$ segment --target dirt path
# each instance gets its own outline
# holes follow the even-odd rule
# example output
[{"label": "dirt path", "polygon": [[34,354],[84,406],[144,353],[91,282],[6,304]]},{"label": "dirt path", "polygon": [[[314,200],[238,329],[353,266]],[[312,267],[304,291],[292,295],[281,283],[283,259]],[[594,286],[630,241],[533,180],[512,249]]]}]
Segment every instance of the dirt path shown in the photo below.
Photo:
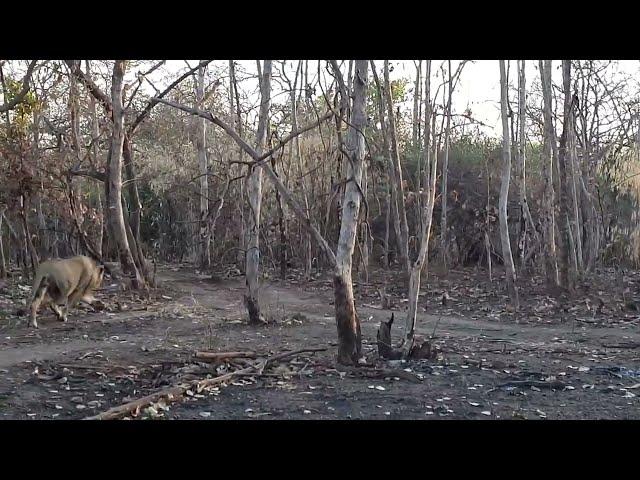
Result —
[{"label": "dirt path", "polygon": [[[163,413],[163,418],[496,418],[640,418],[636,393],[640,391],[640,359],[633,345],[640,342],[637,328],[603,327],[577,322],[547,325],[419,314],[418,335],[430,336],[437,322],[436,341],[444,355],[436,362],[393,363],[392,368],[409,368],[425,378],[418,384],[395,378],[366,378],[333,369],[336,336],[331,292],[326,281],[317,281],[305,286],[292,283],[266,282],[261,292],[263,311],[274,323],[266,327],[250,327],[244,322],[243,281],[231,279],[215,283],[188,272],[167,270],[160,273],[167,297],[148,304],[146,311],[128,310],[104,313],[74,313],[67,324],[59,324],[49,314],[42,317],[40,330],[28,331],[23,320],[4,325],[0,330],[0,418],[81,418],[185,379],[206,376],[206,368],[189,362],[194,350],[252,350],[263,353],[314,346],[327,346],[327,352],[292,360],[270,376],[242,379],[208,395],[196,395]],[[391,313],[369,306],[376,303],[359,298],[365,352],[374,357],[376,332],[379,321]],[[395,338],[402,336],[404,313],[396,311]],[[561,385],[554,389],[544,388],[550,384]]]}]

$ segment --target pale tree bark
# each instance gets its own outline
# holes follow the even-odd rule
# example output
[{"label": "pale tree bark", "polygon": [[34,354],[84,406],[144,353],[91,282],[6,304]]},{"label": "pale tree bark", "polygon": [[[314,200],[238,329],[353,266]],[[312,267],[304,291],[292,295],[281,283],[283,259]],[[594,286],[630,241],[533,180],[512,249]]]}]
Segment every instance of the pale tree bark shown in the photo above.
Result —
[{"label": "pale tree bark", "polygon": [[414,343],[415,329],[422,271],[427,259],[430,233],[432,228],[433,212],[435,201],[437,169],[437,156],[431,152],[431,124],[432,110],[430,81],[431,71],[431,60],[427,60],[425,68],[425,82],[424,86],[425,104],[425,117],[424,146],[423,153],[425,157],[424,166],[424,188],[426,196],[426,203],[422,204],[420,244],[418,256],[411,266],[409,280],[408,309],[406,324],[405,340],[403,346],[403,353],[405,357],[409,356]]},{"label": "pale tree bark", "polygon": [[[206,120],[197,116],[196,121],[196,126],[197,130],[195,140],[197,152],[200,178],[200,190],[199,194],[200,202],[199,237],[200,237],[199,260],[200,265],[207,270],[211,265],[211,237],[208,220],[209,212],[208,164],[206,149]],[[198,72],[195,88],[196,98],[196,108],[203,109],[205,72],[207,68],[201,62]]]},{"label": "pale tree bark", "polygon": [[[260,310],[258,291],[259,286],[258,282],[260,255],[259,247],[260,217],[262,197],[262,168],[252,168],[246,180],[246,190],[250,207],[250,214],[248,220],[248,235],[245,274],[246,282],[245,305],[247,309],[250,323],[260,323],[265,321]],[[260,154],[266,148],[268,119],[270,106],[272,61],[265,59],[260,82],[261,102],[256,139],[256,152]]]},{"label": "pale tree bark", "polygon": [[503,133],[503,162],[501,176],[501,185],[499,201],[499,213],[500,233],[502,248],[502,255],[504,260],[507,289],[512,305],[516,310],[519,309],[519,301],[516,283],[516,274],[512,254],[508,228],[507,209],[510,179],[511,173],[511,152],[510,137],[508,115],[508,90],[505,66],[504,60],[500,60],[501,110],[501,114]]},{"label": "pale tree bark", "polygon": [[[535,243],[539,245],[539,240],[537,231],[534,224],[527,200],[526,177],[526,92],[525,60],[518,60],[517,68],[518,70],[518,112],[519,118],[518,127],[519,127],[516,171],[516,175],[521,215],[524,217],[522,236],[526,238],[527,231],[530,231],[535,240]],[[525,248],[521,249],[521,260],[524,260]],[[525,244],[524,238],[520,243],[524,246]]]},{"label": "pale tree bark", "polygon": [[391,86],[389,78],[389,62],[385,59],[384,66],[385,100],[387,105],[388,125],[389,142],[390,150],[390,161],[392,177],[392,191],[395,190],[396,195],[396,207],[393,211],[394,215],[394,222],[400,224],[399,234],[395,240],[399,246],[401,261],[404,270],[408,273],[410,270],[410,264],[408,246],[409,235],[404,196],[402,169],[400,159],[393,105]]},{"label": "pale tree bark", "polygon": [[142,287],[145,283],[134,261],[127,237],[122,200],[122,183],[123,149],[125,134],[123,123],[124,119],[123,102],[123,79],[125,72],[126,60],[116,60],[113,69],[111,93],[111,102],[113,114],[113,127],[108,164],[108,196],[109,222],[114,240],[117,247],[120,260],[124,273],[130,277],[133,288],[137,289]]},{"label": "pale tree bark", "polygon": [[441,192],[441,203],[442,209],[441,213],[440,250],[441,263],[445,271],[448,271],[448,252],[447,211],[448,189],[448,167],[449,153],[450,133],[451,107],[453,87],[451,68],[451,61],[448,59],[448,97],[445,114],[446,119],[444,155],[442,169]]},{"label": "pale tree bark", "polygon": [[573,136],[573,97],[571,93],[571,60],[562,60],[564,99],[564,116],[563,129],[560,141],[558,163],[560,175],[560,199],[559,228],[562,236],[563,244],[561,251],[560,271],[561,285],[571,292],[575,289],[575,266],[570,266],[571,259],[575,250],[573,246],[571,213],[570,188],[567,165],[569,161],[571,147],[570,143]]},{"label": "pale tree bark", "polygon": [[553,174],[554,168],[554,157],[553,153],[555,141],[555,132],[552,122],[551,69],[552,65],[550,60],[539,60],[539,68],[541,75],[543,98],[544,139],[543,172],[544,179],[543,216],[544,245],[542,249],[545,256],[545,267],[547,284],[550,288],[559,284],[555,235],[555,213],[554,209],[555,201],[555,194]]},{"label": "pale tree bark", "polygon": [[354,64],[353,99],[350,122],[344,154],[348,156],[346,164],[346,176],[347,180],[342,205],[341,229],[336,256],[336,267],[333,280],[334,288],[335,310],[339,342],[338,351],[338,361],[345,364],[356,363],[361,357],[361,335],[360,322],[355,309],[351,271],[352,267],[352,259],[356,237],[361,201],[361,191],[362,169],[365,152],[366,104],[368,80],[368,60],[356,60]]}]

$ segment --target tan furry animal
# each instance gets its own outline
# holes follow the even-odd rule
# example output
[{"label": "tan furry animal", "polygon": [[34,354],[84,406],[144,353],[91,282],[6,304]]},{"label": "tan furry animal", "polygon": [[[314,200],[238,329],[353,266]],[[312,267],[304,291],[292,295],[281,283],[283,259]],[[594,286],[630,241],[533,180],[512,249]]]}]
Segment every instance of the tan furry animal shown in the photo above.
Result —
[{"label": "tan furry animal", "polygon": [[67,259],[48,260],[39,265],[34,280],[32,298],[30,308],[30,319],[29,325],[37,329],[36,314],[41,305],[49,305],[60,321],[66,322],[68,308],[74,306],[80,301],[92,304],[96,301],[92,294],[94,289],[98,288],[102,283],[104,272],[104,266],[98,265],[91,259],[85,256],[77,256]]}]

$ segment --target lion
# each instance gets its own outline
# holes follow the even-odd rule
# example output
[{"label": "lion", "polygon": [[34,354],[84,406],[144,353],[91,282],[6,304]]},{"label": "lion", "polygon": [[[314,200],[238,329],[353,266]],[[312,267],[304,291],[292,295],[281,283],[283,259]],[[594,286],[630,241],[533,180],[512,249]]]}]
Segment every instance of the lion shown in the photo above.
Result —
[{"label": "lion", "polygon": [[38,328],[36,314],[41,305],[49,306],[60,321],[66,322],[68,308],[74,306],[80,301],[93,305],[97,302],[93,295],[93,291],[101,286],[104,274],[104,265],[98,265],[91,259],[85,256],[76,256],[71,258],[50,260],[44,262],[38,266],[33,285],[32,298],[30,306],[30,314],[29,327]]}]

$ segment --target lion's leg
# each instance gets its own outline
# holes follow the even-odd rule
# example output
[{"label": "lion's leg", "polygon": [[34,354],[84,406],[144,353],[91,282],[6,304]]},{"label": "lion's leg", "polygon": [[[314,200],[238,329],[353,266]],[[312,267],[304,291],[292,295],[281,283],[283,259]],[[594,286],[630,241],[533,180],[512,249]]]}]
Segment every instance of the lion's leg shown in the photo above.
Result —
[{"label": "lion's leg", "polygon": [[37,312],[47,293],[47,283],[44,279],[36,290],[33,297],[30,307],[30,317],[29,326],[34,328],[38,328],[36,317]]}]

